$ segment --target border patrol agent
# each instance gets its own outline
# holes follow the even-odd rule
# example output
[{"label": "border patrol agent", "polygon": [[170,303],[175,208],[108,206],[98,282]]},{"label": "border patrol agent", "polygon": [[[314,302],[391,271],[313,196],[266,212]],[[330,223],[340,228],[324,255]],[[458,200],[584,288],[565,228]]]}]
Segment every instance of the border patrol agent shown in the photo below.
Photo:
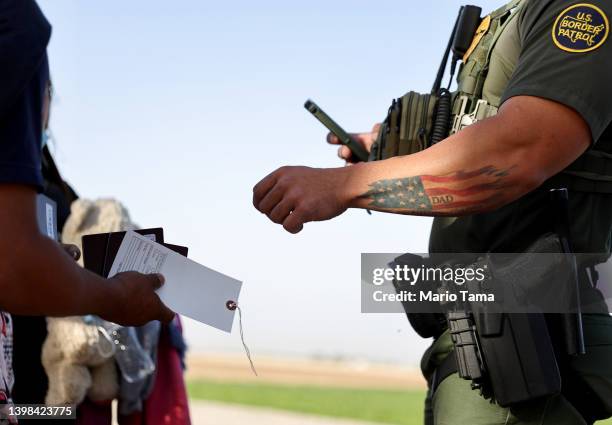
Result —
[{"label": "border patrol agent", "polygon": [[[610,37],[611,2],[601,0],[585,2],[562,0],[515,0],[477,21],[470,34],[470,44],[462,54],[457,89],[453,94],[440,91],[422,96],[412,92],[393,102],[386,119],[371,132],[353,135],[370,153],[371,161],[341,168],[282,167],[265,177],[254,187],[253,206],[290,232],[299,233],[306,222],[332,219],[349,208],[361,208],[401,214],[435,216],[429,244],[431,252],[521,252],[551,228],[549,188],[567,187],[571,220],[569,231],[573,252],[610,254],[612,239],[612,41]],[[558,393],[503,407],[473,391],[468,380],[461,379],[447,360],[454,349],[451,339],[442,328],[423,358],[422,369],[431,386],[426,404],[426,423],[439,424],[584,424],[612,416],[612,320],[595,285],[597,276],[580,269],[580,297],[591,308],[582,314],[586,353],[572,356],[559,352],[557,357],[563,385]],[[356,162],[349,149],[341,145],[338,154],[349,162]],[[329,143],[339,144],[337,137],[328,136]]]}]

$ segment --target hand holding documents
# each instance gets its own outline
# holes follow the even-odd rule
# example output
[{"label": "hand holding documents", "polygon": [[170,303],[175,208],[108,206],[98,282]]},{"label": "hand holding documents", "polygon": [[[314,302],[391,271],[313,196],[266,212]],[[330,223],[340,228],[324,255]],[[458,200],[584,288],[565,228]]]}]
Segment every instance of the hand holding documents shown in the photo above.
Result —
[{"label": "hand holding documents", "polygon": [[[152,273],[160,273],[165,276],[166,284],[157,292],[160,298],[169,308],[178,313],[227,332],[231,332],[235,312],[227,307],[229,301],[237,304],[242,282],[222,274],[197,263],[180,254],[181,247],[158,243],[159,237],[154,230],[161,231],[161,229],[152,229],[150,235],[144,232],[126,231],[121,241],[107,276],[111,277],[124,271],[135,271],[147,274]],[[96,250],[103,253],[106,258],[112,248],[112,235],[117,235],[114,239],[116,244],[121,234],[109,234],[103,239],[105,243]],[[85,264],[88,269],[88,246],[93,246],[93,242],[96,237],[106,235],[92,235],[83,238],[84,256]],[[100,265],[92,269],[106,275],[108,259],[104,258]],[[89,254],[89,263],[93,264]],[[89,248],[90,254],[94,248]]]}]

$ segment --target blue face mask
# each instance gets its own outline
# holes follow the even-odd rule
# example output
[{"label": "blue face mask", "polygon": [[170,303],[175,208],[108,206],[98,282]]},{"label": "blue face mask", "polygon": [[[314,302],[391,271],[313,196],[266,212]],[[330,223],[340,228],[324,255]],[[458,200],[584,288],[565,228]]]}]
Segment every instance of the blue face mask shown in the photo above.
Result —
[{"label": "blue face mask", "polygon": [[44,148],[47,144],[49,140],[49,131],[47,130],[43,130],[41,140],[41,148]]}]

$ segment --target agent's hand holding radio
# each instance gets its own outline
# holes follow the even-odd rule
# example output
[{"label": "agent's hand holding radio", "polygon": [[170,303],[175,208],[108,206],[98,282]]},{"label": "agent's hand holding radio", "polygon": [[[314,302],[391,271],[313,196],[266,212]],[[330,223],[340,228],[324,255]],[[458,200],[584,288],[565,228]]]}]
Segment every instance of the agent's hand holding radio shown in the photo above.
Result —
[{"label": "agent's hand holding radio", "polygon": [[327,137],[328,143],[344,145],[338,149],[338,156],[349,163],[366,162],[368,159],[371,147],[377,137],[380,124],[375,125],[371,133],[367,133],[349,134],[341,127],[315,103],[310,99],[305,102],[304,107],[330,131]]},{"label": "agent's hand holding radio", "polygon": [[[357,143],[361,145],[369,153],[373,144],[378,136],[381,125],[381,123],[375,124],[370,132],[358,133],[350,133],[351,138]],[[337,136],[331,132],[327,136],[327,143],[335,145],[341,145],[338,149],[338,157],[346,161],[347,165],[353,164],[359,161],[352,152],[349,147],[343,144]]]}]

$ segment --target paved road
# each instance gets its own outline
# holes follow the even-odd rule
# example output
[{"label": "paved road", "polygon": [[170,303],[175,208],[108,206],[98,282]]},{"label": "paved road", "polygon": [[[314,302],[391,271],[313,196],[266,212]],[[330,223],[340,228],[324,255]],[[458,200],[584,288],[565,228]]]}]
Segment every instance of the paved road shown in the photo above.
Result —
[{"label": "paved road", "polygon": [[252,407],[205,401],[191,401],[190,406],[192,425],[380,425],[369,422],[353,421],[287,412],[271,409],[256,407]]}]

